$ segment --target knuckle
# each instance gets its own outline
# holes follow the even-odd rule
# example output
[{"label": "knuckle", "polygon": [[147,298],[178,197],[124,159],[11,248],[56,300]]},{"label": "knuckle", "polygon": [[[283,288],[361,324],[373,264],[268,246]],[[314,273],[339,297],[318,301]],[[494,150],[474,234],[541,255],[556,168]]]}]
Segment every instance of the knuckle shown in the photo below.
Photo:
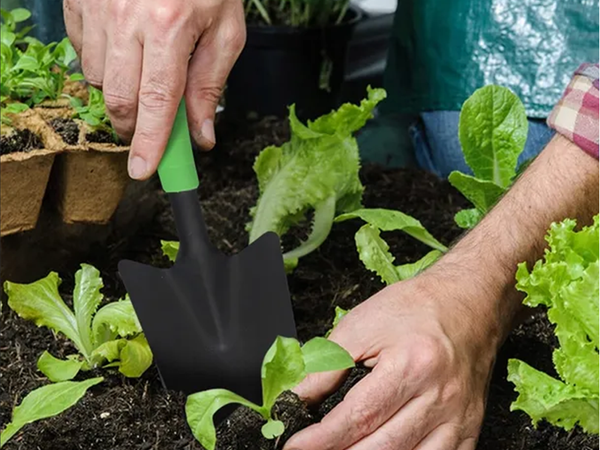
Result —
[{"label": "knuckle", "polygon": [[163,111],[169,104],[174,103],[176,97],[174,93],[168,90],[149,86],[140,90],[139,95],[139,102],[140,106],[150,111]]},{"label": "knuckle", "polygon": [[163,30],[169,29],[175,26],[180,21],[181,15],[180,9],[177,6],[177,2],[165,1],[160,1],[156,7],[151,10],[150,14],[150,18],[154,25]]},{"label": "knuckle", "polygon": [[130,116],[134,113],[136,105],[135,104],[135,99],[130,97],[107,89],[104,93],[104,100],[107,110],[113,115],[118,118],[126,117]]},{"label": "knuckle", "polygon": [[205,86],[199,88],[199,92],[198,94],[200,98],[206,102],[213,104],[217,104],[220,100],[222,93],[222,88],[217,86]]},{"label": "knuckle", "polygon": [[465,392],[464,387],[458,380],[454,380],[445,384],[441,390],[440,397],[440,403],[445,404],[453,403],[458,399],[462,398]]},{"label": "knuckle", "polygon": [[237,55],[241,52],[245,45],[246,41],[246,30],[244,25],[235,20],[231,20],[224,23],[220,31],[220,36],[223,47],[229,51]]}]

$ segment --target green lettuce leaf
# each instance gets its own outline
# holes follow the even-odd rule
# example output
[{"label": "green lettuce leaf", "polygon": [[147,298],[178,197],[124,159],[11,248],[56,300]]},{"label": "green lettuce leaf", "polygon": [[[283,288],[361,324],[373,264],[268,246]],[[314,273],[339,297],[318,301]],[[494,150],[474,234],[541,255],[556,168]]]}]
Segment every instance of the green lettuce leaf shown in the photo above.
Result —
[{"label": "green lettuce leaf", "polygon": [[599,413],[598,406],[598,395],[587,392],[572,385],[568,385],[544,373],[533,368],[520,360],[510,359],[508,363],[508,380],[514,384],[519,395],[517,399],[511,406],[511,411],[520,410],[527,413],[535,424],[542,420],[546,420],[552,424],[569,431],[578,423],[586,432],[598,434]]},{"label": "green lettuce leaf", "polygon": [[75,316],[62,299],[58,291],[61,280],[56,272],[51,272],[48,276],[30,284],[19,284],[6,281],[3,288],[8,296],[8,306],[24,319],[33,321],[38,326],[44,326],[50,328],[55,332],[64,334],[72,342],[83,355],[86,349],[83,341],[79,335],[77,321]]},{"label": "green lettuce leaf", "polygon": [[396,266],[396,271],[400,280],[404,280],[412,278],[430,266],[435,262],[442,256],[442,252],[436,250],[432,250],[419,260],[414,263],[409,263],[398,266]]},{"label": "green lettuce leaf", "polygon": [[385,97],[385,90],[368,88],[368,97],[358,105],[344,105],[338,110],[305,125],[296,118],[294,106],[290,107],[291,140],[280,147],[271,146],[264,149],[257,158],[254,167],[258,182],[260,194],[256,206],[251,209],[252,220],[248,226],[250,243],[269,231],[273,231],[281,236],[304,219],[307,212],[315,210],[315,219],[308,240],[289,253],[286,258],[295,259],[308,253],[321,244],[329,232],[334,214],[352,211],[360,206],[363,188],[358,175],[360,165],[358,147],[353,135],[372,115],[373,108]]},{"label": "green lettuce leaf", "polygon": [[307,374],[321,372],[347,369],[355,366],[354,360],[347,351],[334,342],[322,337],[315,337],[304,344],[301,348],[305,366],[305,370]]},{"label": "green lettuce leaf", "polygon": [[508,187],[515,175],[518,158],[524,147],[527,138],[528,124],[525,109],[519,98],[508,89],[500,86],[488,85],[475,91],[471,97],[464,103],[460,113],[459,126],[459,137],[466,162],[473,171],[475,177],[492,182],[502,188]]},{"label": "green lettuce leaf", "polygon": [[12,437],[24,426],[30,423],[46,418],[52,417],[59,414],[73,406],[83,397],[89,388],[103,381],[103,377],[99,377],[79,382],[67,381],[52,384],[36,389],[28,394],[22,401],[20,405],[15,408],[12,415],[12,420],[1,433],[0,438],[0,447],[4,445]]},{"label": "green lettuce leaf", "polygon": [[349,312],[349,310],[346,310],[338,306],[336,306],[334,312],[335,313],[331,328],[329,329],[325,335],[325,337],[329,337],[332,331],[337,327],[340,322]]},{"label": "green lettuce leaf", "polygon": [[96,346],[99,345],[110,339],[114,339],[115,336],[125,337],[141,333],[142,329],[132,304],[128,297],[125,299],[110,303],[100,308],[93,318],[92,328]]},{"label": "green lettuce leaf", "polygon": [[454,218],[457,225],[464,229],[470,229],[476,226],[479,221],[484,217],[484,213],[477,209],[474,208],[470,209],[465,209],[457,212]]},{"label": "green lettuce leaf", "polygon": [[490,181],[479,179],[454,170],[448,177],[449,182],[456,188],[479,210],[484,213],[490,210],[496,203],[504,193],[505,189]]},{"label": "green lettuce leaf", "polygon": [[56,358],[46,351],[44,351],[37,362],[38,369],[52,381],[55,382],[65,381],[73,379],[82,368],[84,362],[78,359],[78,355],[70,355],[67,360],[63,360]]},{"label": "green lettuce leaf", "polygon": [[177,254],[179,250],[179,242],[175,241],[167,241],[161,240],[161,246],[163,254],[168,257],[170,261],[174,262],[176,260]]},{"label": "green lettuce leaf", "polygon": [[359,257],[367,269],[377,274],[387,286],[401,280],[393,263],[395,258],[389,251],[389,245],[381,238],[379,229],[372,225],[367,223],[361,227],[355,235],[355,241]]},{"label": "green lettuce leaf", "polygon": [[418,220],[399,211],[384,209],[358,209],[348,213],[342,214],[335,219],[336,223],[351,219],[359,218],[382,231],[402,231],[432,248],[444,252],[448,251],[446,246],[445,246],[432,236]]},{"label": "green lettuce leaf", "polygon": [[568,219],[552,225],[547,237],[549,247],[545,252],[544,260],[537,261],[530,273],[525,263],[519,265],[517,272],[517,288],[527,294],[524,303],[533,307],[544,304],[548,309],[548,318],[554,325],[559,344],[553,355],[554,364],[561,380],[556,380],[517,361],[509,366],[509,379],[514,382],[520,395],[513,407],[525,411],[535,423],[543,419],[569,430],[578,422],[586,432],[598,433],[599,369],[599,303],[599,260],[598,256],[599,238],[598,216],[595,216],[593,225],[575,232],[576,222]]},{"label": "green lettuce leaf", "polygon": [[257,405],[230,391],[223,389],[214,389],[193,394],[188,396],[185,407],[187,420],[194,436],[207,450],[214,450],[216,443],[216,433],[213,420],[214,414],[221,408],[229,404],[235,403],[249,407],[261,415],[266,422],[262,429],[263,434],[267,439],[272,439],[281,435],[284,431],[283,423],[271,417],[271,410],[277,398],[285,391],[291,389],[300,383],[306,376],[308,372],[318,372],[332,370],[341,370],[354,366],[354,361],[348,353],[336,344],[323,338],[316,338],[308,342],[302,348],[296,339],[278,336],[263,358],[261,371],[263,398],[263,405]]},{"label": "green lettuce leaf", "polygon": [[73,303],[75,315],[77,322],[78,333],[84,347],[83,353],[86,358],[90,355],[94,347],[92,340],[91,325],[92,317],[96,311],[103,297],[99,290],[104,286],[98,270],[92,266],[87,264],[81,264],[81,268],[75,273],[75,287],[73,293]]},{"label": "green lettuce leaf", "polygon": [[125,344],[120,351],[119,357],[120,361],[119,370],[124,376],[131,378],[135,378],[139,377],[149,368],[152,363],[153,357],[148,343],[144,335],[141,334],[130,340],[125,340]]}]

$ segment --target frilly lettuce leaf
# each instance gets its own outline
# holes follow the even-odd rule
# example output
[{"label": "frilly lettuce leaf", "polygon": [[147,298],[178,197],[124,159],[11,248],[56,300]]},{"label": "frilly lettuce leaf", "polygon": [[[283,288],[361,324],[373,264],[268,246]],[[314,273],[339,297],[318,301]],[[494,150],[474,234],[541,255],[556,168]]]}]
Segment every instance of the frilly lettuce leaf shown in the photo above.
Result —
[{"label": "frilly lettuce leaf", "polygon": [[362,127],[369,118],[378,102],[385,98],[385,90],[368,88],[368,97],[358,105],[345,104],[337,110],[304,125],[296,117],[294,106],[290,107],[291,140],[279,147],[273,146],[265,148],[256,159],[254,166],[260,193],[257,203],[251,210],[252,221],[248,225],[249,241],[253,242],[269,230],[281,236],[303,219],[308,211],[314,210],[313,228],[307,241],[283,257],[293,261],[318,247],[327,237],[335,214],[351,211],[360,207],[363,189],[358,174],[360,165],[358,147],[353,133]]},{"label": "frilly lettuce leaf", "polygon": [[546,239],[549,244],[544,260],[537,261],[530,273],[525,263],[519,265],[517,273],[517,288],[527,294],[524,303],[530,306],[545,305],[548,309],[548,318],[555,326],[555,333],[559,342],[559,348],[554,351],[553,360],[560,380],[556,380],[528,366],[524,369],[518,360],[509,365],[509,380],[514,382],[520,395],[512,408],[524,410],[535,423],[542,419],[569,430],[577,423],[587,432],[598,433],[599,369],[599,265],[598,258],[599,236],[598,215],[591,226],[575,232],[576,221],[568,219],[552,225]]}]

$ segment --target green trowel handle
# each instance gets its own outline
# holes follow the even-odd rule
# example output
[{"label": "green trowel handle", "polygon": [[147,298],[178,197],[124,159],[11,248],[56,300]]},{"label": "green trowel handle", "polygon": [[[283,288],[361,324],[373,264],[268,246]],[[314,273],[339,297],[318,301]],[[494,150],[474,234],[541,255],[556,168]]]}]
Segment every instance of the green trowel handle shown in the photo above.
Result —
[{"label": "green trowel handle", "polygon": [[168,193],[175,193],[197,189],[199,181],[194,159],[189,131],[185,105],[185,101],[182,99],[177,112],[169,140],[164,154],[158,168],[158,173],[163,189]]}]

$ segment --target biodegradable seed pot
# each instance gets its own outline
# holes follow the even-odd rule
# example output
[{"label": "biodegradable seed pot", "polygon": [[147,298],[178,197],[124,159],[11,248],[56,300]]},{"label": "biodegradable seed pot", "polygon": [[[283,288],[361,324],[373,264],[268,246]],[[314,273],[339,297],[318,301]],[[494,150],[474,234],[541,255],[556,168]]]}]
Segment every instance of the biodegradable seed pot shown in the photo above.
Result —
[{"label": "biodegradable seed pot", "polygon": [[17,115],[11,115],[11,125],[3,125],[0,146],[1,153],[0,160],[0,235],[3,236],[35,228],[53,164],[56,154],[61,152],[63,148],[59,138],[42,118],[34,110],[28,110]]},{"label": "biodegradable seed pot", "polygon": [[127,173],[127,155],[129,147],[116,144],[110,132],[100,132],[92,129],[85,123],[80,120],[71,118],[73,111],[69,108],[39,108],[40,113],[59,136],[66,150],[58,157],[52,174],[51,184],[52,198],[55,202],[64,222],[69,223],[81,223],[104,224],[109,222],[121,200],[130,180]]},{"label": "biodegradable seed pot", "polygon": [[289,105],[295,102],[297,115],[302,119],[311,119],[329,111],[336,106],[344,75],[348,45],[355,27],[362,17],[361,10],[350,8],[342,22],[321,27],[309,27],[273,26],[248,24],[246,45],[229,76],[225,93],[226,116],[238,120],[253,116],[285,116]]}]

